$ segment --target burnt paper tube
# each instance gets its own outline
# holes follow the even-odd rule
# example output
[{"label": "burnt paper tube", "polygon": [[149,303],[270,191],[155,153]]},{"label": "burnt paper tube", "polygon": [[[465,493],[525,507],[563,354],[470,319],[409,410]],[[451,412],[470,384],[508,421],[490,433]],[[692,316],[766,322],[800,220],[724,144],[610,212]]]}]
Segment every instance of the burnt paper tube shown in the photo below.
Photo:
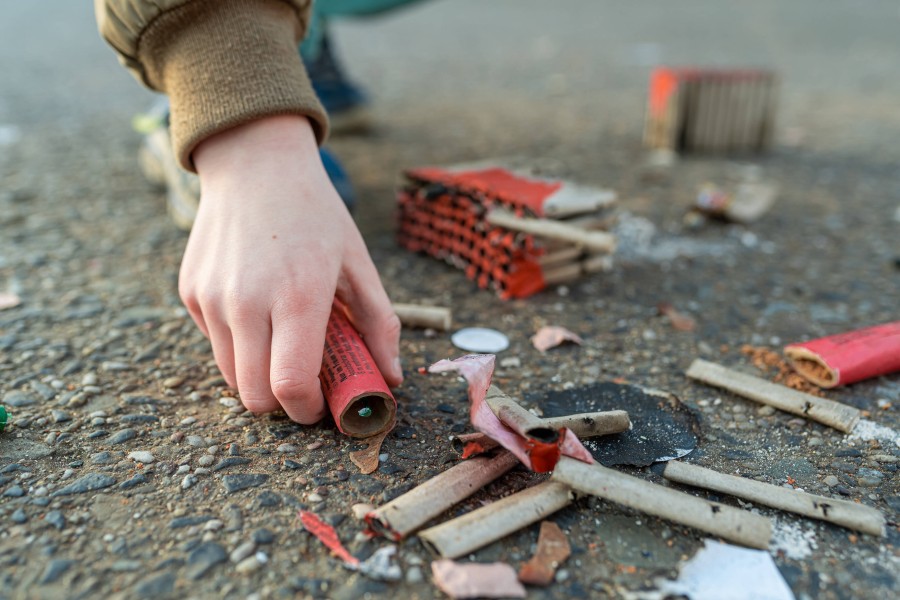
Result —
[{"label": "burnt paper tube", "polygon": [[551,482],[545,482],[509,496],[457,518],[420,532],[419,536],[432,551],[445,558],[455,558],[472,552],[542,519],[568,505],[574,498],[567,485]]},{"label": "burnt paper tube", "polygon": [[397,408],[396,402],[361,337],[346,317],[341,307],[336,303],[333,307],[327,326],[322,368],[319,376],[324,396],[338,429],[343,433],[352,437],[367,438],[394,427]]},{"label": "burnt paper tube", "polygon": [[593,495],[653,515],[696,528],[739,544],[758,549],[767,549],[771,538],[772,526],[768,518],[729,506],[705,500],[610,469],[597,464],[590,465],[567,457],[561,457],[550,480],[565,484],[578,492]]},{"label": "burnt paper tube", "polygon": [[432,478],[367,515],[366,520],[372,529],[384,536],[398,541],[457,503],[470,496],[511,469],[518,464],[518,459],[508,451],[503,451],[493,458],[480,457],[467,460]]},{"label": "burnt paper tube", "polygon": [[875,535],[884,535],[885,518],[879,510],[861,504],[814,495],[745,478],[721,473],[701,467],[677,461],[669,461],[663,474],[666,479],[693,486],[724,493],[772,507],[836,524],[858,531]]},{"label": "burnt paper tube", "polygon": [[830,400],[806,394],[766,380],[729,369],[723,366],[700,359],[695,359],[686,373],[687,377],[715,387],[724,389],[742,397],[791,413],[816,421],[847,433],[851,432],[861,416],[861,412],[854,407]]},{"label": "burnt paper tube", "polygon": [[574,434],[580,438],[592,437],[620,433],[631,429],[632,425],[627,411],[621,410],[581,413],[556,417],[546,417],[541,419],[541,424],[545,427],[553,429],[567,428]]}]

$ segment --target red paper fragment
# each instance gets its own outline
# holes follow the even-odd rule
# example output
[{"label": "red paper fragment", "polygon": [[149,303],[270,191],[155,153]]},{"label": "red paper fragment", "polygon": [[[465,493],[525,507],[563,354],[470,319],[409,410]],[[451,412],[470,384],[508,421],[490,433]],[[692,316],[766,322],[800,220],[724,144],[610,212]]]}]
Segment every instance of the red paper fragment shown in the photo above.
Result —
[{"label": "red paper fragment", "polygon": [[21,298],[17,295],[13,293],[4,292],[0,292],[0,310],[4,310],[6,309],[13,308],[21,304]]},{"label": "red paper fragment", "polygon": [[657,307],[660,314],[664,315],[668,318],[674,329],[687,332],[692,331],[696,328],[696,321],[691,317],[686,314],[679,311],[670,304],[662,301]]},{"label": "red paper fragment", "polygon": [[555,523],[548,521],[543,521],[541,527],[536,552],[530,561],[523,566],[518,575],[519,579],[524,583],[532,585],[545,586],[552,582],[557,569],[568,557],[571,553],[571,548],[565,535]]},{"label": "red paper fragment", "polygon": [[310,532],[332,551],[334,554],[352,568],[357,568],[361,562],[351,554],[341,543],[334,528],[320,520],[313,512],[300,510],[299,515],[302,523],[306,530]]},{"label": "red paper fragment", "polygon": [[791,344],[784,348],[785,355],[799,374],[820,387],[831,388],[894,372],[900,370],[900,321],[870,327],[822,338],[803,343]]},{"label": "red paper fragment", "polygon": [[544,326],[539,329],[531,339],[533,346],[538,350],[542,352],[560,345],[565,342],[572,342],[579,345],[583,344],[582,338],[566,328],[559,326]]},{"label": "red paper fragment", "polygon": [[484,400],[491,382],[495,359],[494,355],[466,355],[451,361],[446,359],[432,365],[429,369],[430,373],[449,372],[459,372],[468,382],[468,393],[470,401],[470,419],[475,429],[487,435],[512,453],[525,465],[530,469],[539,472],[550,472],[553,468],[561,453],[590,464],[594,462],[592,456],[584,447],[575,435],[564,429],[561,433],[558,445],[553,445],[554,449],[546,448],[546,444],[537,444],[532,440],[527,440],[510,429],[499,420]]},{"label": "red paper fragment", "polygon": [[514,568],[506,563],[458,563],[447,559],[432,562],[432,572],[435,585],[453,599],[480,598],[526,598],[526,590],[518,580]]}]

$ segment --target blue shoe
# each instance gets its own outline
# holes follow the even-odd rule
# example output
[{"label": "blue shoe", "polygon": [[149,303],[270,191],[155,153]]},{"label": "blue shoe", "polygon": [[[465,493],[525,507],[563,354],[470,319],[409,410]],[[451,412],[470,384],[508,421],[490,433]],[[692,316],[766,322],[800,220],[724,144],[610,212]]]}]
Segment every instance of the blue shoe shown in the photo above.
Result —
[{"label": "blue shoe", "polygon": [[331,48],[327,33],[323,33],[316,58],[311,60],[304,58],[305,65],[314,89],[329,117],[331,134],[341,134],[358,132],[368,129],[371,125],[371,117],[368,98],[362,90],[347,79]]},{"label": "blue shoe", "polygon": [[356,195],[348,175],[336,157],[328,150],[324,148],[320,148],[320,155],[322,162],[331,181],[342,200],[352,214],[355,208],[356,202]]}]

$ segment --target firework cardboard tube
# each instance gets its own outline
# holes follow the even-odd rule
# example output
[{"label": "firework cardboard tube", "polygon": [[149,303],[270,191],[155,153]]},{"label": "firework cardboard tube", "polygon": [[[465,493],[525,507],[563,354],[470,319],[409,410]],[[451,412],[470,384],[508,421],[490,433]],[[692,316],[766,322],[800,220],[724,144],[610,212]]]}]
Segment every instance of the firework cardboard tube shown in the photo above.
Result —
[{"label": "firework cardboard tube", "polygon": [[562,456],[550,479],[565,485],[578,492],[592,495],[653,515],[701,530],[745,546],[761,549],[768,549],[772,530],[771,522],[768,518],[729,506],[696,497],[595,464],[591,465]]},{"label": "firework cardboard tube", "polygon": [[861,412],[855,408],[841,403],[807,394],[749,375],[735,371],[714,363],[698,359],[691,364],[686,374],[690,378],[712,386],[724,389],[742,397],[794,414],[816,421],[847,433],[851,432],[861,416]]},{"label": "firework cardboard tube", "polygon": [[320,377],[323,393],[335,422],[342,433],[357,438],[367,438],[391,429],[395,422],[397,405],[363,340],[344,314],[342,307],[336,303],[332,309],[326,332],[325,349]]},{"label": "firework cardboard tube", "polygon": [[429,328],[441,331],[446,331],[450,329],[452,324],[452,314],[451,309],[444,307],[427,306],[414,304],[394,303],[392,307],[403,325],[409,327],[414,327]]},{"label": "firework cardboard tube", "polygon": [[792,344],[785,347],[784,352],[794,369],[802,376],[818,386],[825,388],[831,388],[894,372],[900,370],[900,321],[898,321],[800,343]]},{"label": "firework cardboard tube", "polygon": [[419,536],[430,550],[445,558],[455,558],[468,554],[521,529],[543,519],[571,503],[574,495],[566,485],[552,482],[545,482],[516,493],[459,517],[420,532]]},{"label": "firework cardboard tube", "polygon": [[459,454],[461,458],[465,459],[488,452],[500,446],[499,442],[480,432],[474,432],[451,437],[451,444],[454,450]]},{"label": "firework cardboard tube", "polygon": [[832,523],[861,532],[879,536],[884,535],[885,517],[881,512],[871,507],[855,503],[811,494],[737,476],[720,473],[716,471],[678,461],[669,461],[663,474],[666,479],[693,486],[728,494],[764,505]]},{"label": "firework cardboard tube", "polygon": [[587,230],[558,221],[548,219],[530,218],[522,218],[509,211],[502,209],[495,209],[487,214],[486,219],[489,224],[510,230],[534,235],[539,237],[577,244],[590,251],[611,253],[616,249],[616,237],[608,232]]},{"label": "firework cardboard tube", "polygon": [[509,471],[520,462],[512,453],[504,450],[494,457],[480,457],[464,461],[427,481],[366,515],[366,521],[374,531],[397,542],[419,528],[427,522],[476,492]]}]

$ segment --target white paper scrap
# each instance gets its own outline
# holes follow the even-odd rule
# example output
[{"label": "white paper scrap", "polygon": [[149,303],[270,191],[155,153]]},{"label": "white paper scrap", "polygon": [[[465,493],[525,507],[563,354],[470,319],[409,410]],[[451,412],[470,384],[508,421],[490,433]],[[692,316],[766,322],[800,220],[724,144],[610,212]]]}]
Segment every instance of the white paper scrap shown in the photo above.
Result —
[{"label": "white paper scrap", "polygon": [[768,552],[759,550],[753,550],[709,540],[705,546],[689,561],[682,566],[678,579],[674,581],[664,580],[660,582],[660,592],[664,595],[684,595],[693,600],[796,600]]}]

